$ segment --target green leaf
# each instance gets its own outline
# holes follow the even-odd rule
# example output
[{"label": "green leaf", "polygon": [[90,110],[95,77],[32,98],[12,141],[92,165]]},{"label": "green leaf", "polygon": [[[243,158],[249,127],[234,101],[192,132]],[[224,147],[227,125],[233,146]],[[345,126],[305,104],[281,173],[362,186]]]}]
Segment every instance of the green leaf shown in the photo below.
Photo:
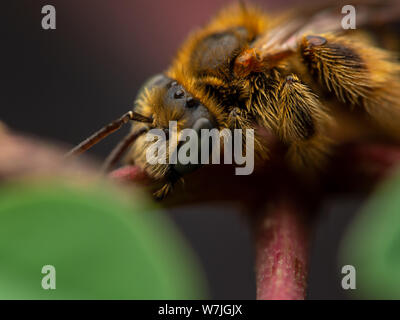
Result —
[{"label": "green leaf", "polygon": [[352,292],[356,297],[383,299],[400,299],[400,171],[382,183],[367,202],[363,209],[349,227],[347,233],[342,242],[341,248],[340,261],[342,265],[349,264],[354,266],[356,270],[356,289]]},{"label": "green leaf", "polygon": [[[194,257],[162,211],[157,212],[145,196],[134,191],[127,195],[110,187],[98,187],[90,184],[70,185],[57,181],[49,183],[25,182],[4,184],[0,189],[0,299],[192,299],[204,297],[204,286],[202,276]],[[42,289],[42,280],[46,275],[41,273],[43,265],[53,265],[56,271],[56,289]]]}]

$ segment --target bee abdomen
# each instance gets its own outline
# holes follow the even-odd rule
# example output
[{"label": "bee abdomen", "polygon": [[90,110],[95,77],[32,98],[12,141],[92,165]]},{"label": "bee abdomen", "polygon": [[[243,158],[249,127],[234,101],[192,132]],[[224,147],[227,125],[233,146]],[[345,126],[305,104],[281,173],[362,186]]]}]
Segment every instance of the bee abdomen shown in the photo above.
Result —
[{"label": "bee abdomen", "polygon": [[276,94],[279,87],[279,82],[277,72],[272,72],[271,75],[263,73],[255,73],[250,76],[249,81],[249,86],[250,96],[247,102],[247,109],[262,125],[268,128],[277,129],[278,117],[278,98]]}]

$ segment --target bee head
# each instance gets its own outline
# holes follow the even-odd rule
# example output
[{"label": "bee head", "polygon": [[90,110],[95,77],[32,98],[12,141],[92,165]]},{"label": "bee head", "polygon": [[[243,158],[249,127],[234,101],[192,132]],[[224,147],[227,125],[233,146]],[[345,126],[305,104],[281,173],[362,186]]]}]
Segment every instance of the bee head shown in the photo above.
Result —
[{"label": "bee head", "polygon": [[[200,133],[201,129],[211,129],[215,127],[215,121],[206,107],[183,86],[175,80],[167,77],[161,73],[148,80],[143,86],[138,95],[136,102],[135,111],[139,113],[153,118],[153,129],[162,130],[165,135],[167,147],[166,154],[159,154],[160,157],[166,157],[166,163],[150,164],[147,158],[146,151],[153,142],[147,140],[145,136],[141,137],[133,144],[130,156],[131,161],[143,168],[149,175],[155,178],[163,178],[172,173],[183,175],[196,169],[201,165],[197,164],[182,164],[177,158],[177,163],[172,163],[169,158],[170,153],[169,148],[172,144],[171,139],[178,139],[180,132],[184,129],[192,129],[197,133],[198,141],[194,141],[190,139],[187,141],[179,141],[176,146],[178,154],[180,148],[185,144],[195,143],[199,149],[202,144],[200,140]],[[170,131],[171,121],[175,121],[177,130],[175,137]],[[141,126],[148,126],[148,124],[136,123],[134,127]],[[188,149],[192,150],[187,144]]]}]

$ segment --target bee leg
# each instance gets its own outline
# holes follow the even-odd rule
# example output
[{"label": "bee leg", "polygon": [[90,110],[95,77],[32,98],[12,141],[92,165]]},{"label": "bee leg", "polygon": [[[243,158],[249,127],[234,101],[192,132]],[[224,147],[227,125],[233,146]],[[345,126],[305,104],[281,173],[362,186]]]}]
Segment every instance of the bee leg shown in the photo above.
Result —
[{"label": "bee leg", "polygon": [[400,138],[400,128],[398,124],[400,120],[400,65],[389,51],[376,48],[364,40],[338,36],[328,35],[309,35],[302,38],[300,49],[302,55],[311,72],[317,76],[321,85],[334,94],[344,103],[362,106],[367,113],[386,131]]},{"label": "bee leg", "polygon": [[171,193],[175,186],[177,182],[181,181],[183,183],[184,181],[182,177],[176,172],[171,170],[169,174],[168,174],[165,182],[163,186],[159,189],[153,193],[153,195],[155,199],[160,201],[162,200]]},{"label": "bee leg", "polygon": [[[237,129],[242,129],[242,147],[244,151],[246,148],[246,129],[254,129],[254,125],[252,121],[252,116],[245,110],[241,109],[235,106],[229,114],[227,121],[228,128],[232,130]],[[267,146],[265,142],[263,142],[262,138],[258,135],[257,130],[255,130],[254,139],[254,146],[255,156],[260,160],[264,160],[268,159],[268,155],[269,151]]]},{"label": "bee leg", "polygon": [[300,81],[296,75],[289,75],[280,84],[278,94],[278,118],[277,133],[281,140],[288,145],[287,158],[290,164],[297,170],[303,172],[312,172],[323,167],[329,154],[330,144],[329,140],[324,134],[325,125],[331,120],[326,111],[319,101],[316,95],[304,84]]},{"label": "bee leg", "polygon": [[245,141],[246,143],[245,133],[246,129],[250,129],[251,128],[251,124],[248,120],[247,112],[237,107],[233,107],[228,116],[227,122],[228,128],[232,129],[230,130],[241,129],[242,131],[242,148],[245,149]]},{"label": "bee leg", "polygon": [[237,107],[234,107],[229,114],[227,122],[229,128],[234,129],[243,129],[250,128],[250,123],[248,120],[247,112]]},{"label": "bee leg", "polygon": [[163,200],[173,189],[173,183],[169,182],[167,182],[159,189],[153,193],[154,198],[159,201]]}]

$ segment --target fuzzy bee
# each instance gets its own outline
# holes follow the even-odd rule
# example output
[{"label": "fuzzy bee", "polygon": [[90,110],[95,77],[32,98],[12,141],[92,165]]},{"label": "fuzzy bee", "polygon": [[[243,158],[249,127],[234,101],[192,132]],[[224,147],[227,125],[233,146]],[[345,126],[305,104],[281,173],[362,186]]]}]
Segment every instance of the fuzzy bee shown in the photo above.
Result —
[{"label": "fuzzy bee", "polygon": [[[168,133],[169,121],[177,121],[178,132],[184,128],[255,129],[255,155],[260,162],[267,161],[270,156],[268,146],[261,133],[264,129],[272,133],[285,148],[287,164],[298,172],[314,172],[324,168],[336,144],[343,142],[348,130],[343,127],[344,123],[356,126],[361,122],[365,123],[375,135],[399,141],[400,133],[400,65],[393,52],[380,48],[372,32],[365,32],[380,22],[393,19],[390,6],[376,4],[357,7],[357,30],[344,30],[341,25],[340,8],[336,7],[317,10],[296,10],[272,17],[253,6],[241,3],[224,9],[206,26],[191,34],[178,52],[170,67],[164,72],[149,79],[138,94],[134,109],[102,129],[73,149],[69,155],[81,153],[130,120],[134,121],[131,132],[116,148],[106,160],[105,168],[111,168],[129,148],[126,161],[139,166],[152,178],[163,182],[163,187],[154,194],[160,199],[171,191],[174,185],[184,174],[199,167],[189,164],[149,164],[146,158],[146,151],[150,144],[143,135],[151,128],[159,128]],[[373,19],[372,13],[381,19]]]}]

